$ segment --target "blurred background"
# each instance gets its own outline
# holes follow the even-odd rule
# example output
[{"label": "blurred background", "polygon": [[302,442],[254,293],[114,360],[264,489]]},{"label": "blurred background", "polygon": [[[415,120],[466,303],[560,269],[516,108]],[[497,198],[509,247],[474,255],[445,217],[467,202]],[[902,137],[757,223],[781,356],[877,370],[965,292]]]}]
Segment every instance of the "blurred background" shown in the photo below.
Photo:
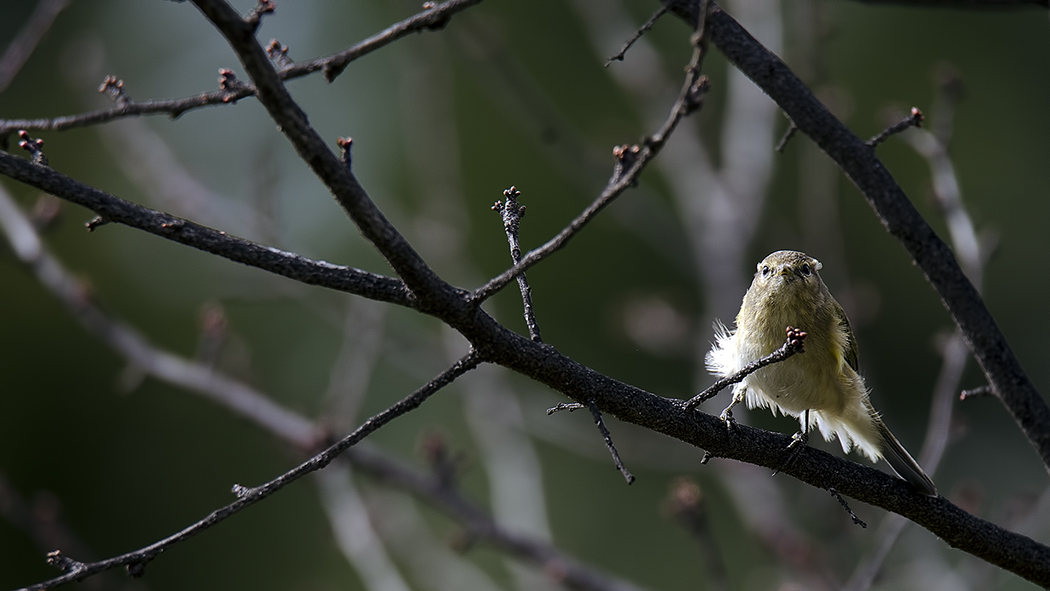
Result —
[{"label": "blurred background", "polygon": [[[713,91],[640,180],[562,251],[528,272],[543,340],[594,369],[665,397],[687,398],[712,382],[702,364],[716,317],[730,324],[757,262],[774,249],[802,249],[825,263],[822,275],[853,320],[872,400],[901,441],[928,466],[942,493],[973,513],[1043,541],[1050,541],[1050,496],[1045,468],[1002,406],[991,396],[958,401],[958,390],[985,385],[935,294],[849,181],[801,133],[774,153],[789,122],[714,50],[703,64]],[[660,4],[653,0],[488,1],[453,18],[446,30],[409,37],[353,63],[330,85],[317,74],[288,84],[324,138],[354,137],[354,171],[380,207],[438,272],[460,287],[475,288],[510,265],[506,237],[492,205],[513,184],[529,210],[520,231],[523,250],[545,242],[600,193],[612,169],[611,148],[654,132],[676,98],[691,51],[688,26],[668,15],[618,62],[605,63]],[[727,459],[700,466],[701,450],[607,418],[614,441],[637,482],[625,485],[586,412],[545,414],[562,396],[501,368],[484,367],[369,438],[367,444],[424,472],[435,449],[446,450],[461,469],[460,489],[508,528],[547,541],[587,563],[645,589],[865,589],[969,589],[1028,589],[1031,584],[949,548],[930,533],[855,501],[850,505],[869,528],[857,528],[828,493]],[[871,137],[916,106],[927,115],[927,126],[888,139],[878,153],[919,209],[959,255],[1037,388],[1050,391],[1046,258],[1050,253],[1050,21],[1045,10],[970,11],[829,0],[736,0],[725,8],[791,67],[858,136]],[[232,500],[231,485],[259,485],[302,461],[305,452],[196,392],[162,379],[107,344],[21,261],[7,221],[0,257],[0,588],[22,587],[57,575],[43,558],[53,548],[84,561],[126,552],[169,535]],[[465,341],[429,317],[280,278],[117,225],[85,231],[91,213],[0,178],[0,198],[17,204],[71,279],[76,298],[149,341],[142,346],[218,371],[337,435],[425,383],[465,351]],[[86,589],[557,589],[545,573],[483,545],[464,542],[460,527],[421,501],[336,465],[165,553],[136,581],[116,572],[79,584]],[[53,168],[114,195],[301,255],[389,274],[389,269],[293,151],[256,101],[41,134]],[[95,91],[106,75],[118,76],[131,99],[178,98],[216,89],[219,67],[244,72],[215,29],[189,3],[73,0],[0,96],[1,119],[52,117],[108,107],[111,99]],[[261,41],[277,38],[297,61],[335,53],[421,10],[417,1],[283,2],[259,30]],[[6,48],[38,5],[32,0],[6,0],[0,10],[0,48]],[[485,306],[499,321],[525,334],[519,293],[511,286]],[[791,434],[796,421],[757,411],[737,414],[747,424]],[[716,415],[729,400],[724,393],[702,408]],[[815,436],[811,445],[842,453]]]}]

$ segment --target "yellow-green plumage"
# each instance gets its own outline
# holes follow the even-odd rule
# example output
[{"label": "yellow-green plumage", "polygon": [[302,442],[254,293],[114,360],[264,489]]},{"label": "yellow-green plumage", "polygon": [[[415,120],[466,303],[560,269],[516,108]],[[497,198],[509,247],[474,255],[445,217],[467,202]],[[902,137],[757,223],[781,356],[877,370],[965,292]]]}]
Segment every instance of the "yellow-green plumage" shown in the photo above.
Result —
[{"label": "yellow-green plumage", "polygon": [[838,438],[845,453],[856,447],[874,462],[884,456],[897,473],[921,492],[936,496],[934,484],[892,434],[871,405],[863,379],[858,373],[858,349],[847,317],[817,273],[822,265],[815,259],[798,251],[778,251],[769,255],[758,266],[754,280],[746,294],[736,320],[736,329],[731,332],[719,323],[716,327],[716,342],[707,356],[708,370],[720,376],[732,375],[746,365],[771,353],[783,344],[787,326],[806,331],[805,352],[756,371],[734,387],[733,405],[745,400],[750,408],[767,407],[809,422],[801,426],[804,434],[815,425],[827,440]]}]

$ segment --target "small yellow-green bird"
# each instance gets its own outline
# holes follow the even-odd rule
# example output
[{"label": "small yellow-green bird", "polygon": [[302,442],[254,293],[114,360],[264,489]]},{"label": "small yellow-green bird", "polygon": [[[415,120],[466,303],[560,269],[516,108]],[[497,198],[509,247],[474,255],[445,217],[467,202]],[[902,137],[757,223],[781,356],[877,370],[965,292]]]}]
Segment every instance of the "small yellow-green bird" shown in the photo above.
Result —
[{"label": "small yellow-green bird", "polygon": [[759,263],[753,282],[745,295],[732,332],[719,322],[715,325],[716,341],[706,358],[707,367],[712,373],[723,377],[734,374],[748,364],[773,352],[783,344],[787,326],[805,330],[805,352],[757,370],[735,386],[732,402],[722,414],[723,421],[731,419],[731,407],[745,399],[749,408],[766,407],[800,419],[802,439],[815,424],[828,442],[837,437],[847,454],[854,446],[874,462],[883,457],[900,477],[924,494],[936,496],[937,492],[933,482],[889,430],[871,404],[863,378],[858,373],[858,348],[847,316],[818,274],[822,263],[802,252],[783,250],[772,253]]}]

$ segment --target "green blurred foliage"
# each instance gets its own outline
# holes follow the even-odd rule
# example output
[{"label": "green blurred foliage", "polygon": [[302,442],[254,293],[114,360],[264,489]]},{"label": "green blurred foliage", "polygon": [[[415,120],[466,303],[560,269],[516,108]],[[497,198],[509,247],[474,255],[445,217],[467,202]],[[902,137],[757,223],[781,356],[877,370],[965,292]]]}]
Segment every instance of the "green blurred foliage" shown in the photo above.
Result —
[{"label": "green blurred foliage", "polygon": [[[491,0],[453,19],[446,30],[408,37],[353,64],[332,85],[315,76],[288,84],[324,138],[354,136],[354,171],[386,214],[440,271],[469,289],[509,266],[505,236],[491,205],[510,184],[521,188],[528,210],[521,236],[524,249],[544,243],[599,193],[611,168],[610,148],[650,133],[641,112],[669,108],[689,53],[689,28],[668,16],[648,36],[674,86],[653,90],[660,102],[642,106],[618,86],[589,38],[574,3]],[[168,535],[232,500],[231,484],[258,485],[294,465],[301,457],[251,424],[185,391],[149,378],[124,388],[125,362],[80,327],[4,246],[0,253],[0,473],[37,508],[55,507],[95,559],[121,553]],[[1039,263],[1050,251],[1050,166],[1050,34],[1046,12],[926,9],[841,1],[784,4],[785,61],[804,75],[862,138],[887,126],[886,109],[919,106],[934,119],[935,73],[947,63],[967,87],[956,114],[951,153],[973,222],[997,244],[985,277],[985,299],[1037,387],[1050,389],[1050,316],[1043,313],[1050,280]],[[113,224],[87,234],[82,225],[92,214],[66,204],[45,242],[109,312],[139,329],[157,345],[192,358],[198,348],[202,309],[221,305],[228,327],[226,370],[307,417],[322,419],[331,369],[343,339],[346,298],[247,268]],[[686,398],[697,386],[698,359],[691,343],[708,339],[703,292],[666,180],[656,167],[560,253],[528,273],[545,340],[590,367],[661,395]],[[712,530],[734,589],[769,589],[789,579],[742,521],[712,466],[699,466],[700,451],[610,420],[610,428],[638,482],[628,488],[612,468],[586,412],[544,416],[559,397],[529,381],[510,376],[528,425],[571,433],[586,451],[552,441],[537,443],[555,544],[585,561],[652,589],[712,589],[693,543],[662,507],[674,478],[686,474],[702,485]],[[247,237],[310,257],[390,273],[253,100],[166,117],[42,135],[53,168],[118,196],[164,210],[166,205],[126,167],[138,157],[168,168],[174,163],[223,202],[269,213],[270,227],[241,222]],[[214,89],[218,67],[242,71],[225,42],[189,3],[77,0],[62,15],[0,101],[1,119],[65,115],[108,106],[95,89],[105,74],[118,75],[133,99],[180,97]],[[902,248],[884,231],[856,189],[838,173],[842,252],[810,254],[847,261],[833,290],[860,289],[866,307],[857,328],[865,374],[881,412],[908,447],[918,450],[940,361],[934,340],[951,329],[950,318]],[[142,583],[113,576],[103,586],[142,589],[361,589],[336,544],[309,478],[216,528],[178,546],[148,566]],[[978,490],[977,514],[1000,522],[1046,489],[1046,472],[1001,405],[989,397],[956,405],[958,424],[937,480],[943,495]],[[419,10],[412,2],[284,2],[262,26],[259,39],[279,38],[299,60],[336,52]],[[379,412],[445,367],[439,323],[410,312],[390,311],[381,353],[359,416]],[[418,465],[420,437],[437,431],[469,458],[462,488],[485,505],[489,488],[462,410],[467,401],[456,386],[373,436],[374,443]],[[823,554],[831,580],[845,581],[874,538],[875,528],[857,529],[826,494],[778,476],[797,522],[816,539],[844,540]],[[755,261],[776,248],[804,248],[798,169],[808,140],[799,135],[777,159],[767,207],[750,250]],[[427,156],[455,165],[456,186],[437,185],[414,167],[412,111],[431,100],[412,79],[421,72],[446,81],[453,136]],[[13,589],[54,575],[29,535],[0,519],[0,587]],[[920,211],[945,236],[925,162],[904,142],[891,138],[878,152]],[[654,299],[670,304],[687,330],[675,349],[649,349],[625,328],[632,303]],[[703,112],[688,123],[716,147],[725,106],[726,62],[715,53],[706,64],[714,89]],[[824,28],[816,67],[798,56],[805,32],[796,26],[801,5],[820,13]],[[36,4],[28,0],[6,0],[0,10],[0,46],[5,47]],[[912,529],[899,546],[937,553],[962,569],[974,566],[925,532]],[[524,333],[519,296],[510,288],[485,305],[499,320]],[[451,225],[463,248],[444,260],[424,229],[430,217]],[[498,554],[476,547],[466,554],[502,584],[512,579]],[[145,134],[172,157],[142,154],[108,126]],[[752,412],[749,423],[790,433],[793,422]],[[624,0],[639,25],[658,6],[653,0]],[[2,183],[28,210],[39,196],[6,179]],[[439,536],[452,536],[457,526],[429,511],[426,517]],[[1028,588],[1015,576],[991,575],[997,589]],[[871,524],[882,520],[881,509],[853,506]],[[972,362],[962,387],[984,384]],[[453,191],[457,200],[433,201],[440,191]],[[908,562],[899,547],[890,564]],[[1045,522],[1035,537],[1048,540]]]}]

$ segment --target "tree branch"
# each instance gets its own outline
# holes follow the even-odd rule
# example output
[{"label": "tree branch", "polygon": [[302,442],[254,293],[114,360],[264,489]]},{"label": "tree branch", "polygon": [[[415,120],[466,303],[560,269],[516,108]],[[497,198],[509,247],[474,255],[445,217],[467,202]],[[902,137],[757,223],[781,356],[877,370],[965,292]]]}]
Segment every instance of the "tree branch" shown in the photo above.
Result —
[{"label": "tree branch", "polygon": [[475,351],[470,353],[422,387],[392,406],[367,420],[351,433],[320,453],[278,477],[260,486],[249,488],[234,484],[233,491],[239,500],[212,512],[203,519],[164,539],[129,553],[96,562],[82,563],[62,555],[59,550],[48,554],[48,562],[66,571],[64,575],[17,590],[22,591],[41,591],[121,566],[126,566],[132,575],[141,575],[146,564],[169,547],[219,523],[246,508],[262,500],[302,477],[325,467],[341,454],[392,420],[416,408],[432,395],[481,363],[481,358]]},{"label": "tree branch", "polygon": [[417,298],[422,309],[440,310],[446,315],[462,308],[463,295],[435,274],[401,234],[383,215],[354,176],[347,164],[341,161],[309,123],[307,115],[291,97],[265,51],[255,37],[258,22],[243,19],[231,6],[222,0],[193,0],[195,4],[228,41],[256,86],[256,95],[303,160],[327,187],[362,233],[380,252]]},{"label": "tree branch", "polygon": [[[188,111],[208,106],[216,106],[235,103],[239,100],[257,94],[254,85],[242,83],[235,88],[206,92],[179,99],[158,99],[138,102],[128,99],[109,109],[102,109],[86,113],[47,119],[30,119],[0,120],[0,141],[12,132],[19,130],[56,131],[93,125],[127,117],[158,114],[166,114],[174,118]],[[317,71],[323,71],[330,82],[350,63],[412,33],[437,30],[445,26],[454,14],[479,3],[483,0],[449,0],[393,25],[381,32],[347,49],[329,56],[288,65],[282,68],[278,74],[285,81],[305,76]],[[54,4],[59,0],[49,0],[49,4]],[[41,3],[38,13],[46,3]]]},{"label": "tree branch", "polygon": [[[961,269],[952,252],[922,217],[870,146],[851,132],[822,105],[805,85],[778,57],[768,51],[719,6],[710,15],[711,41],[729,60],[776,101],[793,122],[839,165],[862,193],[889,233],[900,241],[936,291],[963,334],[990,384],[1042,458],[1045,465],[1050,466],[1050,409],[1027,376],[979,294]],[[672,10],[691,24],[695,21],[696,0],[663,0]]]},{"label": "tree branch", "polygon": [[119,223],[244,264],[311,285],[317,285],[411,308],[418,308],[418,303],[402,282],[392,278],[357,269],[309,259],[296,254],[265,246],[127,201],[76,181],[46,166],[33,163],[0,150],[0,173],[62,199],[86,207],[98,215],[100,219],[88,226],[92,229],[105,222]]}]

